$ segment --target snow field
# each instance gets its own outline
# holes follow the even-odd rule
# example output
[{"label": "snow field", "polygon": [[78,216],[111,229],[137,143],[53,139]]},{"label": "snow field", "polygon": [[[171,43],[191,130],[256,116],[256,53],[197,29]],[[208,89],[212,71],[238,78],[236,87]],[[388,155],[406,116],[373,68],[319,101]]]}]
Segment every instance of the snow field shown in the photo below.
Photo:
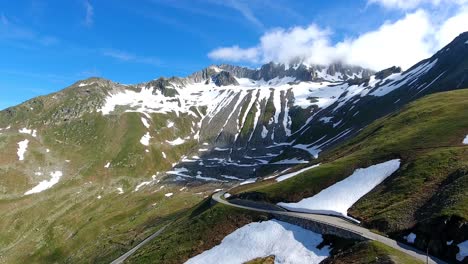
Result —
[{"label": "snow field", "polygon": [[30,190],[24,193],[24,195],[28,195],[36,193],[39,193],[50,188],[59,182],[60,179],[63,175],[64,174],[60,171],[50,172],[51,179],[42,181],[36,186],[34,187]]},{"label": "snow field", "polygon": [[24,156],[26,152],[28,147],[29,141],[30,140],[26,139],[18,143],[18,148],[17,153],[19,162],[24,160]]},{"label": "snow field", "polygon": [[320,250],[316,248],[323,240],[321,235],[291,224],[275,220],[270,220],[259,223],[252,223],[244,226],[236,230],[224,238],[220,244],[188,260],[185,264],[200,264],[213,263],[236,264],[241,264],[256,258],[275,255],[275,263],[290,264],[317,264],[329,256],[330,249],[326,246]]},{"label": "snow field", "polygon": [[369,192],[397,170],[400,166],[400,160],[398,159],[388,161],[365,168],[356,169],[353,174],[341,181],[323,190],[317,194],[311,197],[302,199],[302,200],[296,203],[278,203],[278,205],[288,210],[301,212],[331,214],[347,217],[347,210],[363,196]]}]

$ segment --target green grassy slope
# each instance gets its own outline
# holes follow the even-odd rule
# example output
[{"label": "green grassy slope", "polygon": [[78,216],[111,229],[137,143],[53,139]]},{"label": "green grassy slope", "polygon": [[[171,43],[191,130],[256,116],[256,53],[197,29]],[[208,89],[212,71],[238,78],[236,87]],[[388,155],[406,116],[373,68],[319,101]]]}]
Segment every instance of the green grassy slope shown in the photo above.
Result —
[{"label": "green grassy slope", "polygon": [[[192,122],[198,122],[198,118],[184,114],[178,116],[174,113],[162,114],[152,114],[148,121],[150,128],[146,128],[141,121],[143,114],[126,112],[122,109],[105,116],[97,112],[110,86],[117,85],[101,79],[89,79],[97,82],[93,86],[81,87],[74,85],[57,93],[33,99],[20,105],[0,112],[0,212],[0,259],[0,263],[108,263],[143,239],[162,224],[180,215],[180,211],[187,210],[202,200],[204,196],[220,186],[209,185],[185,189],[170,183],[152,183],[141,188],[138,192],[134,191],[137,185],[151,180],[153,175],[162,180],[162,172],[166,171],[196,144],[195,140],[188,138],[184,144],[174,146],[167,144],[165,140],[173,140],[178,137],[184,138],[191,134]],[[63,175],[57,184],[42,193],[24,196],[25,191],[50,178],[49,174],[54,171],[62,171]],[[17,156],[18,142],[26,139],[30,141],[23,161],[19,161]],[[17,132],[22,128],[37,129],[37,137]],[[150,146],[141,145],[140,140],[148,131],[151,136]],[[174,122],[173,128],[166,127],[168,121]],[[169,198],[163,195],[170,192],[175,194]],[[122,188],[123,194],[118,194],[118,188]],[[104,167],[109,162],[110,168]],[[162,151],[167,157],[163,158]]]},{"label": "green grassy slope", "polygon": [[330,258],[325,260],[322,264],[366,264],[387,263],[410,264],[422,264],[423,262],[416,259],[410,256],[400,252],[381,243],[373,241],[371,242],[367,241],[365,242],[361,242],[342,252],[341,252]]},{"label": "green grassy slope", "polygon": [[[423,248],[432,240],[430,248],[437,254],[443,255],[451,249],[444,243],[449,240],[462,241],[467,239],[462,224],[468,221],[468,146],[462,144],[463,139],[468,133],[468,89],[430,95],[408,105],[399,111],[374,122],[363,130],[359,135],[324,154],[316,162],[322,162],[321,166],[279,183],[266,181],[252,188],[240,190],[242,197],[254,197],[273,202],[285,201],[292,202],[314,195],[323,189],[348,176],[357,168],[363,167],[399,157],[402,161],[400,169],[382,184],[358,201],[349,211],[351,215],[362,220],[366,226],[385,232],[399,239],[411,230],[417,230],[420,238],[416,240],[416,245]],[[428,230],[431,225],[439,225],[437,234]],[[452,225],[444,224],[452,220]],[[440,235],[444,233],[454,235]]]},{"label": "green grassy slope", "polygon": [[219,204],[212,206],[210,204],[210,199],[207,199],[193,210],[172,224],[159,236],[128,259],[125,263],[182,263],[206,250],[210,249],[221,242],[224,237],[239,228],[251,222],[268,220],[269,216],[265,214],[239,209]]}]

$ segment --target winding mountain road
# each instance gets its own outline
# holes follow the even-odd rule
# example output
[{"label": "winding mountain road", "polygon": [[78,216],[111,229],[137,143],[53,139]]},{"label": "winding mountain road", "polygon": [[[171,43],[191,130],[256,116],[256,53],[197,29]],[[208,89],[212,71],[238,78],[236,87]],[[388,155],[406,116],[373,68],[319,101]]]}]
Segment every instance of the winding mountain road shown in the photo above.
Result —
[{"label": "winding mountain road", "polygon": [[283,211],[263,209],[230,203],[230,202],[222,198],[225,192],[218,192],[212,195],[212,199],[216,202],[235,207],[248,210],[292,217],[304,219],[331,226],[354,233],[364,238],[382,243],[404,253],[424,262],[441,264],[445,264],[446,262],[432,256],[427,259],[426,253],[408,245],[396,241],[384,236],[374,233],[367,229],[352,223],[351,222],[335,216],[305,213],[287,211]]}]

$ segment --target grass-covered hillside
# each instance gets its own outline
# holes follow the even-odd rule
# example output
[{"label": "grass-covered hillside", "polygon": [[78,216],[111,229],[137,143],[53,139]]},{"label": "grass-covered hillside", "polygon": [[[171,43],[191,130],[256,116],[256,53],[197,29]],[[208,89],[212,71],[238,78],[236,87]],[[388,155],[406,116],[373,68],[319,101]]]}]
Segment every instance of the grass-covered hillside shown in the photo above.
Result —
[{"label": "grass-covered hillside", "polygon": [[295,202],[310,196],[352,174],[355,169],[365,167],[384,161],[400,157],[402,164],[400,169],[393,175],[372,191],[357,202],[349,211],[350,215],[363,221],[365,226],[387,233],[400,240],[411,231],[417,234],[416,246],[426,248],[428,244],[432,253],[444,257],[452,258],[459,248],[445,243],[454,239],[454,245],[467,239],[468,232],[466,226],[468,219],[468,145],[461,144],[468,132],[468,89],[430,95],[408,105],[399,111],[374,122],[363,130],[354,138],[323,154],[315,163],[323,163],[319,167],[307,171],[283,182],[265,181],[252,186],[239,188],[240,196],[246,198],[262,199],[274,203],[282,201]]},{"label": "grass-covered hillside", "polygon": [[252,222],[268,220],[270,217],[269,215],[240,209],[219,204],[213,206],[210,204],[211,200],[207,199],[196,207],[174,222],[159,236],[128,259],[126,263],[183,263],[190,258],[210,249],[220,243],[223,238],[237,229],[247,224]]},{"label": "grass-covered hillside", "polygon": [[[96,112],[109,89],[124,89],[117,84],[100,79],[88,79],[92,84],[86,86],[74,85],[57,93],[33,99],[15,107],[0,111],[0,230],[0,263],[108,263],[143,239],[161,226],[195,205],[220,184],[210,182],[204,186],[187,186],[165,181],[164,173],[196,144],[194,139],[188,139],[182,144],[174,146],[165,142],[180,137],[185,138],[191,131],[193,116],[155,113],[144,115],[132,112],[118,111],[110,116]],[[20,160],[19,142],[28,142]],[[37,193],[26,194],[31,189],[51,185]],[[151,137],[147,145],[140,142],[147,132]],[[60,177],[54,181],[52,174],[60,171]],[[167,122],[173,122],[169,128]]]}]

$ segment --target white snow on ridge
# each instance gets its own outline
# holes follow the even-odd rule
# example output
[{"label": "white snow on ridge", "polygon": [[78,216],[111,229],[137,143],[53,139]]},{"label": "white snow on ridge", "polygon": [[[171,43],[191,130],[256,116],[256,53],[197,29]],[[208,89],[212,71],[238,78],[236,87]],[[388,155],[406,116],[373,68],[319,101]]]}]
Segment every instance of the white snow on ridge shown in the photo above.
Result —
[{"label": "white snow on ridge", "polygon": [[410,71],[402,73],[396,73],[389,76],[384,80],[390,80],[388,83],[380,87],[376,90],[369,94],[375,96],[383,96],[402,86],[409,82],[413,82],[417,80],[421,75],[427,72],[434,67],[438,60],[439,59],[435,59],[435,60],[431,62],[427,61],[427,62],[422,64],[415,68]]},{"label": "white snow on ridge", "polygon": [[459,251],[456,256],[456,259],[461,262],[462,260],[463,262],[464,258],[468,256],[468,240],[467,240],[463,242],[458,244]]},{"label": "white snow on ridge", "polygon": [[290,173],[280,176],[277,178],[276,179],[277,182],[280,182],[293,177],[304,172],[317,167],[321,165],[319,164],[317,164],[306,168],[304,168],[295,172]]},{"label": "white snow on ridge", "polygon": [[[226,106],[237,100],[234,104],[237,105],[248,96],[250,97],[247,110],[242,117],[236,117],[241,122],[237,125],[239,132],[244,124],[247,115],[254,107],[258,110],[260,101],[272,99],[274,104],[275,110],[272,121],[276,123],[283,123],[288,134],[290,123],[289,111],[285,95],[289,91],[294,94],[294,105],[305,109],[313,105],[323,108],[327,107],[337,101],[343,93],[347,92],[348,85],[334,82],[296,82],[295,78],[285,77],[283,78],[275,78],[267,82],[262,80],[258,81],[242,78],[236,78],[240,85],[236,86],[233,85],[218,87],[213,84],[197,83],[190,83],[182,85],[171,83],[178,94],[174,97],[166,97],[159,90],[155,90],[151,87],[136,87],[142,90],[138,92],[129,89],[125,89],[113,94],[108,95],[102,108],[97,111],[107,115],[114,111],[117,106],[126,106],[130,108],[125,112],[137,112],[145,114],[154,113],[167,113],[174,112],[178,115],[183,113],[198,116],[189,108],[207,106],[206,114],[203,118],[211,119]],[[281,97],[285,98],[284,111],[288,113],[282,120],[278,120],[282,109]],[[254,129],[260,114],[257,110]],[[168,121],[167,127],[172,127],[174,122]],[[365,88],[361,87],[359,91]]]},{"label": "white snow on ridge", "polygon": [[234,176],[224,175],[219,175],[222,177],[228,179],[234,180],[238,180],[238,181],[243,179]]},{"label": "white snow on ridge", "polygon": [[153,174],[152,179],[151,181],[146,181],[142,182],[136,186],[136,189],[135,187],[134,192],[140,191],[139,190],[140,188],[144,186],[152,184],[155,180],[156,182],[156,175],[154,175]]},{"label": "white snow on ridge", "polygon": [[24,134],[28,134],[34,137],[37,137],[37,130],[33,129],[35,130],[31,129],[24,128],[22,129],[21,129],[17,132]]},{"label": "white snow on ridge", "polygon": [[268,131],[264,125],[262,127],[261,137],[263,138],[267,138],[266,137],[268,133]]},{"label": "white snow on ridge", "polygon": [[468,136],[467,134],[462,143],[466,145],[468,145]]},{"label": "white snow on ridge", "polygon": [[292,158],[290,159],[286,159],[271,163],[272,164],[304,164],[309,162],[305,160],[300,160],[296,158]]},{"label": "white snow on ridge", "polygon": [[60,179],[63,175],[64,174],[60,171],[56,171],[51,173],[50,174],[52,178],[51,179],[47,181],[48,180],[41,181],[38,185],[34,187],[30,190],[24,193],[24,195],[28,195],[36,193],[39,193],[50,188],[59,182]]},{"label": "white snow on ridge", "polygon": [[329,123],[333,117],[323,117],[318,120],[324,123]]},{"label": "white snow on ridge", "polygon": [[184,172],[189,172],[188,169],[184,168],[185,167],[181,167],[179,168],[173,168],[173,170],[169,171],[166,172],[166,174],[179,176],[184,177],[192,178],[190,177],[193,177],[187,174],[184,174]]},{"label": "white snow on ridge", "polygon": [[365,168],[356,169],[352,175],[341,181],[323,190],[317,194],[311,197],[302,199],[302,200],[296,203],[278,203],[278,205],[289,210],[301,212],[332,214],[346,217],[348,209],[363,196],[369,192],[397,170],[400,166],[400,160],[398,159],[388,161]]},{"label": "white snow on ridge", "polygon": [[140,140],[140,143],[145,146],[149,146],[149,144],[151,137],[148,131]]},{"label": "white snow on ridge", "polygon": [[252,178],[248,179],[240,183],[239,185],[242,185],[254,183],[256,182],[257,178]]},{"label": "white snow on ridge", "polygon": [[148,129],[150,128],[150,124],[149,124],[148,120],[142,117],[141,120],[144,126]]},{"label": "white snow on ridge", "polygon": [[310,154],[316,159],[317,159],[319,154],[322,150],[318,147],[320,146],[313,146],[302,144],[296,144],[298,145],[293,145],[294,148],[298,148],[306,151]]},{"label": "white snow on ridge", "polygon": [[28,147],[29,141],[30,140],[26,139],[18,143],[18,148],[17,153],[19,161],[23,161],[24,160],[24,156],[26,152]]},{"label": "white snow on ridge", "polygon": [[186,142],[185,141],[185,140],[179,137],[179,138],[176,139],[172,141],[166,140],[167,143],[174,146],[176,145],[180,145]]},{"label": "white snow on ridge", "polygon": [[271,220],[259,223],[252,223],[244,226],[238,229],[224,238],[220,244],[188,260],[185,264],[225,263],[223,264],[241,264],[260,257],[265,257],[271,255],[275,255],[275,263],[293,264],[317,264],[329,256],[330,250],[328,246],[323,247],[320,251],[317,247],[323,240],[321,235],[291,224],[275,220]]}]

